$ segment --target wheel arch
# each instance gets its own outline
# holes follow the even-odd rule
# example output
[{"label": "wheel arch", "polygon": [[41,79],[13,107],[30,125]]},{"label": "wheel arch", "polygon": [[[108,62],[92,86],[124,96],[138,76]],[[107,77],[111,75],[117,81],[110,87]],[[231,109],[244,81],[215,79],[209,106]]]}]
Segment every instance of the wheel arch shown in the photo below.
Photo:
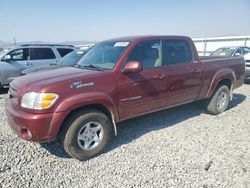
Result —
[{"label": "wheel arch", "polygon": [[231,70],[230,69],[226,69],[221,71],[220,71],[216,74],[212,80],[212,81],[209,87],[208,91],[206,95],[206,99],[207,98],[211,97],[218,87],[222,85],[226,85],[229,89],[230,91],[230,95],[232,98],[232,92],[234,88],[234,83],[236,79],[235,73]]},{"label": "wheel arch", "polygon": [[[60,126],[57,129],[57,136],[63,128],[64,124],[67,120],[70,117],[75,113],[80,110],[91,109],[97,110],[105,114],[112,122],[113,127],[112,127],[114,135],[118,135],[117,134],[116,122],[119,120],[118,116],[115,106],[111,100],[102,94],[96,94],[96,95],[92,93],[91,95],[92,97],[91,98],[87,95],[79,97],[75,97],[74,99],[70,98],[68,102],[67,99],[64,104],[62,104],[57,108],[56,112],[64,111],[66,112],[63,118],[62,118]],[[80,102],[78,101],[82,101],[82,103]]]}]

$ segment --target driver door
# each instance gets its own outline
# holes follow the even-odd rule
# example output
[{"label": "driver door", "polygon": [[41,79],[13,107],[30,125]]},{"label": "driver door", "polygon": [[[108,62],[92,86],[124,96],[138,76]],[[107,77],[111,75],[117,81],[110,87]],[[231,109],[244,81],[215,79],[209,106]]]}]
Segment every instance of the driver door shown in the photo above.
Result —
[{"label": "driver door", "polygon": [[30,62],[30,49],[28,48],[18,48],[20,49],[16,49],[10,52],[8,55],[10,55],[10,58],[9,63],[10,63],[14,66],[18,68],[19,70],[22,69],[26,69],[32,67],[32,64]]},{"label": "driver door", "polygon": [[1,60],[1,67],[2,83],[0,83],[4,85],[8,84],[17,77],[21,75],[21,71],[28,67],[27,63],[29,59],[29,48],[21,48],[13,50],[5,55]]},{"label": "driver door", "polygon": [[142,65],[142,71],[133,73],[123,73],[121,72],[117,80],[117,95],[118,111],[120,119],[125,119],[133,117],[154,111],[163,107],[167,104],[166,97],[166,85],[165,70],[162,66],[162,44],[160,40],[155,40],[151,41],[145,41],[138,44],[132,51],[128,57],[127,62],[134,61],[139,61]]}]

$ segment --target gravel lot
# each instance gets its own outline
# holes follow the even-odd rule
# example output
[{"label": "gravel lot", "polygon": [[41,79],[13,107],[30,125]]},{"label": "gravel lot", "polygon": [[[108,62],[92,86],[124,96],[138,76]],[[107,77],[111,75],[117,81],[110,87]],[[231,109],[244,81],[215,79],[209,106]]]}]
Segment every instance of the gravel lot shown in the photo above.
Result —
[{"label": "gravel lot", "polygon": [[250,187],[250,83],[235,91],[234,98],[228,111],[218,116],[208,115],[200,103],[194,103],[156,113],[120,123],[118,129],[118,137],[113,138],[112,142],[106,153],[85,162],[80,162],[69,157],[59,148],[57,143],[41,144],[23,141],[11,132],[7,125],[4,110],[4,94],[0,95],[1,122],[0,127],[0,187],[172,187],[238,187]]}]

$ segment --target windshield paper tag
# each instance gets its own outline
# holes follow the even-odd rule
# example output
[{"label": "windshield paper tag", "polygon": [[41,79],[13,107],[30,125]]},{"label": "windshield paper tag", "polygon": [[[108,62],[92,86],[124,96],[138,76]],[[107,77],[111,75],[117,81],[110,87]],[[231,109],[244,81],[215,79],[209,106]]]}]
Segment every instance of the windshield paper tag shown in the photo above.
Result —
[{"label": "windshield paper tag", "polygon": [[129,42],[116,42],[114,45],[114,47],[124,47],[128,46]]}]

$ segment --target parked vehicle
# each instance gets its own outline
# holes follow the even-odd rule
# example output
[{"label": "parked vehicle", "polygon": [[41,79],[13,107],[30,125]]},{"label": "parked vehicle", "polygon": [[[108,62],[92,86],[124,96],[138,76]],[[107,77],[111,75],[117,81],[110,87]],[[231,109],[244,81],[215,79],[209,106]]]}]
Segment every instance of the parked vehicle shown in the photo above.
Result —
[{"label": "parked vehicle", "polygon": [[68,154],[77,159],[84,160],[91,158],[101,153],[107,146],[113,134],[117,134],[116,123],[134,117],[184,104],[203,99],[207,100],[206,108],[212,114],[219,114],[227,109],[233,90],[239,87],[244,83],[245,63],[243,57],[220,58],[212,57],[203,57],[199,58],[195,46],[190,38],[179,36],[145,36],[141,37],[128,37],[109,40],[97,44],[83,56],[78,63],[79,67],[69,67],[23,76],[15,80],[10,84],[9,97],[6,102],[6,107],[8,122],[13,131],[26,141],[45,142],[58,139]]},{"label": "parked vehicle", "polygon": [[49,65],[40,66],[28,69],[26,69],[21,73],[24,75],[37,72],[45,71],[59,68],[69,66],[74,66],[80,59],[84,54],[87,51],[81,50],[76,50],[66,55],[56,63],[53,63]]},{"label": "parked vehicle", "polygon": [[241,46],[239,47],[226,47],[220,48],[210,54],[210,56],[236,56],[236,57],[239,56],[243,56],[248,53],[250,53],[250,48],[246,46]]},{"label": "parked vehicle", "polygon": [[246,64],[245,78],[248,79],[250,78],[250,53],[249,53],[244,56],[244,57]]},{"label": "parked vehicle", "polygon": [[76,49],[75,47],[68,45],[62,45],[42,44],[25,44],[27,45],[22,45],[12,48],[6,50],[2,53],[0,55],[0,86],[8,85],[13,79],[21,75],[21,72],[25,69],[38,66],[46,65],[50,64],[55,63],[68,53]]}]

